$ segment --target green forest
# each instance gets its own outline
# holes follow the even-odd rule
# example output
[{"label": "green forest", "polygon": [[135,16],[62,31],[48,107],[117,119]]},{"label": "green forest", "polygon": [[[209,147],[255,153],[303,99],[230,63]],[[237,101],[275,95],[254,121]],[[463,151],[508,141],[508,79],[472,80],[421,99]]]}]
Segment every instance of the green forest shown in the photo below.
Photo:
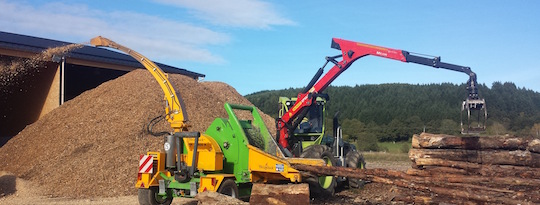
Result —
[{"label": "green forest", "polygon": [[[467,93],[465,84],[458,85],[449,83],[441,84],[417,85],[405,84],[359,85],[355,86],[330,86],[325,91],[330,97],[326,110],[326,125],[331,126],[331,119],[335,112],[340,111],[340,121],[345,139],[357,143],[360,149],[367,150],[377,150],[376,142],[394,142],[410,140],[413,134],[418,134],[423,132],[459,135],[461,130],[460,126],[461,118],[461,102],[466,99]],[[504,135],[508,134],[525,137],[540,137],[540,93],[524,88],[520,88],[510,82],[494,82],[490,88],[484,84],[478,86],[480,97],[485,99],[488,115],[487,124],[487,131],[482,135]],[[280,90],[262,91],[244,96],[264,112],[276,118],[279,108],[278,101],[278,96],[294,97],[300,92],[301,88],[291,88]]]}]

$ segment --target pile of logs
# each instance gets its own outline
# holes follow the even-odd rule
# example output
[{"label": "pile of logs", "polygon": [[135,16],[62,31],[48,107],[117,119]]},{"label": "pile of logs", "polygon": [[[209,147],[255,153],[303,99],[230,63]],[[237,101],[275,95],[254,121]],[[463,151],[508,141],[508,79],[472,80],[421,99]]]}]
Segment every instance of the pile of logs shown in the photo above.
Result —
[{"label": "pile of logs", "polygon": [[458,200],[495,203],[514,204],[540,203],[540,140],[514,137],[491,137],[487,136],[477,137],[463,137],[423,133],[413,137],[412,148],[409,152],[409,156],[413,163],[412,168],[407,171],[408,176],[421,177],[427,180],[432,180],[434,186],[429,186],[430,190],[438,189],[442,192],[435,191],[435,193]]},{"label": "pile of logs", "polygon": [[413,137],[412,148],[408,154],[412,162],[412,167],[406,172],[382,169],[355,169],[340,167],[313,167],[301,165],[294,165],[296,169],[320,175],[331,175],[358,178],[369,181],[395,185],[410,191],[393,199],[397,201],[424,203],[456,203],[461,204],[469,202],[473,204],[479,203],[498,204],[540,204],[540,140],[534,139],[494,137],[462,137],[454,136],[423,133]]}]

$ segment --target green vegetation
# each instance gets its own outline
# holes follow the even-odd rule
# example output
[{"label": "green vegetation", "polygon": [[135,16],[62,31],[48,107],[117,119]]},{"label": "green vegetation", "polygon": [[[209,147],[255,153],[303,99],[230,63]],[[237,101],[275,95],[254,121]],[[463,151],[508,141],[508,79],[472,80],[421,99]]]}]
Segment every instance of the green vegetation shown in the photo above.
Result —
[{"label": "green vegetation", "polygon": [[[331,118],[335,112],[339,111],[344,137],[348,140],[355,143],[360,150],[382,151],[387,150],[406,150],[406,147],[399,147],[387,146],[378,142],[394,142],[408,141],[415,134],[423,132],[450,134],[459,135],[461,116],[460,109],[462,101],[466,99],[467,93],[465,84],[459,85],[444,83],[424,85],[396,84],[344,86],[331,86],[325,91],[330,97],[327,108],[326,118],[328,126],[332,125]],[[513,134],[520,136],[531,136],[540,137],[540,93],[522,88],[518,88],[514,83],[508,82],[504,83],[494,82],[490,88],[485,85],[479,85],[479,94],[486,100],[488,115],[488,129],[486,134],[492,135]],[[256,92],[245,97],[270,116],[277,117],[279,96],[296,96],[301,89],[290,89]],[[329,126],[328,130],[332,130]]]},{"label": "green vegetation", "polygon": [[410,162],[410,160],[407,153],[397,153],[379,152],[363,152],[364,159],[368,162],[387,161],[393,161],[398,162],[396,161],[405,162]]},{"label": "green vegetation", "polygon": [[381,150],[382,151],[390,153],[408,153],[408,152],[411,147],[411,142],[407,141],[402,141],[400,142],[379,142],[378,144]]}]

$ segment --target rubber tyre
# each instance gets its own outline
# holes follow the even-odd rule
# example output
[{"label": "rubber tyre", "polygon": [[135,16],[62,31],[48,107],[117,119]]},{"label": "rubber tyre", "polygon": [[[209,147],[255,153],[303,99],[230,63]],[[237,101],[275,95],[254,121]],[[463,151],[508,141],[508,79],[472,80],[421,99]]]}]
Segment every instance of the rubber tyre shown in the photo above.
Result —
[{"label": "rubber tyre", "polygon": [[[321,198],[330,197],[334,195],[335,190],[337,183],[336,177],[332,176],[324,176],[320,177],[308,177],[304,180],[309,184],[310,193],[310,197],[315,198]],[[299,157],[306,158],[310,158],[323,159],[332,166],[336,165],[335,159],[329,147],[324,145],[312,145],[305,150]]]},{"label": "rubber tyre", "polygon": [[[359,152],[355,150],[350,150],[347,154],[345,158],[345,162],[347,167],[357,168],[361,169],[365,169],[365,165],[366,165],[363,155],[359,153]],[[365,183],[366,182],[360,179],[348,178],[347,183],[350,188],[360,188],[364,186]]]},{"label": "rubber tyre", "polygon": [[317,159],[321,158],[322,154],[322,153],[326,152],[331,151],[331,148],[325,145],[312,145],[310,146],[304,150],[300,156],[302,158],[317,158]]},{"label": "rubber tyre", "polygon": [[234,198],[239,198],[239,194],[238,187],[234,180],[230,179],[225,179],[227,180],[224,180],[218,189],[217,192],[222,194],[230,196]]},{"label": "rubber tyre", "polygon": [[142,205],[170,205],[172,202],[172,195],[169,193],[167,193],[167,197],[164,199],[158,196],[158,187],[151,187],[147,189],[143,188],[138,189],[138,196],[139,204]]}]

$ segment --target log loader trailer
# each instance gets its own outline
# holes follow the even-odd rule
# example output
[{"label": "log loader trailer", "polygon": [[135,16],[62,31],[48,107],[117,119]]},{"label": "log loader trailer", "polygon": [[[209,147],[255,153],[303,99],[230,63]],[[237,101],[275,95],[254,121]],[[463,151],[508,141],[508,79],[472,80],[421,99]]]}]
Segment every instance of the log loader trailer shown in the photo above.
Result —
[{"label": "log loader trailer", "polygon": [[[280,184],[304,182],[299,171],[291,167],[291,163],[308,165],[327,166],[327,162],[321,159],[286,158],[278,147],[255,107],[225,103],[224,106],[229,118],[216,118],[204,133],[196,132],[188,132],[188,119],[182,99],[175,91],[166,74],[155,64],[147,58],[137,52],[103,37],[99,36],[91,39],[90,44],[100,47],[108,47],[120,50],[130,55],[142,64],[152,75],[159,84],[164,93],[166,105],[164,118],[168,121],[173,131],[172,133],[165,133],[164,151],[152,151],[140,156],[138,176],[135,187],[138,188],[138,198],[140,204],[171,204],[173,197],[193,197],[198,193],[206,191],[218,192],[238,198],[249,197],[251,193],[253,183],[271,183]],[[251,116],[246,119],[240,119],[234,111],[242,111],[249,112]]]},{"label": "log loader trailer", "polygon": [[[323,93],[326,88],[343,72],[351,66],[357,59],[370,55],[396,60],[455,71],[464,73],[468,75],[467,88],[468,94],[461,106],[461,134],[474,134],[485,131],[486,127],[487,113],[485,100],[478,95],[477,75],[468,67],[442,62],[440,57],[415,54],[410,52],[341,39],[333,37],[331,47],[342,51],[341,55],[326,57],[326,61],[304,89],[295,98],[279,97],[279,103],[280,109],[276,120],[277,134],[277,140],[283,153],[287,156],[293,156],[323,158],[334,166],[339,166],[359,168],[365,168],[365,163],[362,155],[356,150],[355,146],[342,140],[341,130],[335,114],[333,121],[333,137],[325,136],[326,127],[324,119],[328,95]],[[337,178],[329,176],[319,179],[319,185],[322,190],[331,193],[337,183],[344,182],[353,187],[358,187],[363,183],[355,179]],[[329,62],[335,65],[323,76],[324,69]],[[477,113],[476,120],[470,118]],[[463,119],[465,112],[467,120]]]}]

